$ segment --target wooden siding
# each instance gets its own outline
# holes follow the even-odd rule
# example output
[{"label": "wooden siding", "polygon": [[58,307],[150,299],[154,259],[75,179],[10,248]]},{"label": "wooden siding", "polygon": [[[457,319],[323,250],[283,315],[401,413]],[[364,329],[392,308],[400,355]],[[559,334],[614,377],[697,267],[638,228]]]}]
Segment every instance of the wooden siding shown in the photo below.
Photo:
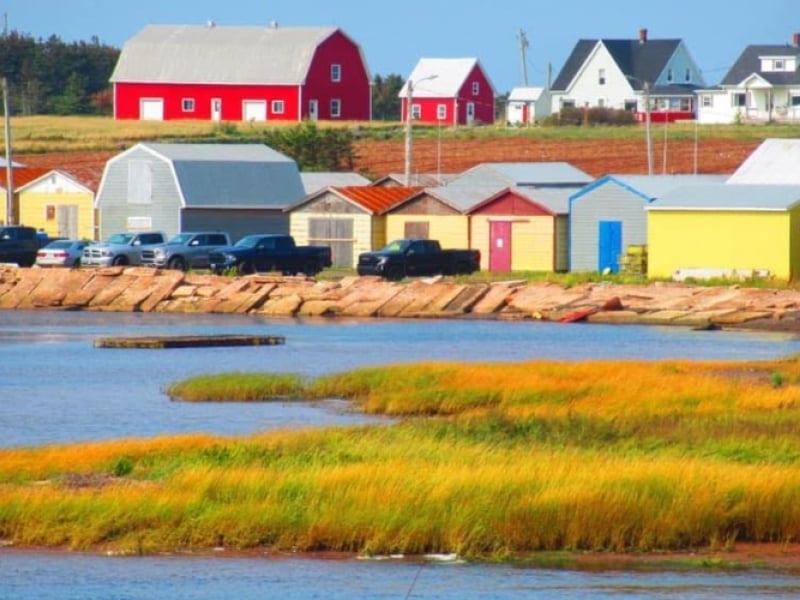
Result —
[{"label": "wooden siding", "polygon": [[194,208],[181,210],[181,231],[223,231],[228,233],[234,243],[240,238],[250,234],[289,233],[289,216],[282,211],[273,209],[198,209]]},{"label": "wooden siding", "polygon": [[[152,226],[148,229],[164,231],[169,237],[180,231],[180,211],[181,207],[179,191],[169,163],[158,158],[143,149],[137,149],[107,163],[106,169],[96,202],[100,220],[99,233],[101,239],[105,239],[115,232],[128,230],[129,217],[148,219]],[[151,178],[151,198],[149,203],[137,203],[133,204],[128,202],[129,166],[130,161],[140,161],[146,165],[149,170]]]},{"label": "wooden siding", "polygon": [[459,211],[426,193],[424,193],[414,199],[409,201],[396,209],[392,210],[390,214],[395,215],[423,215],[427,216],[432,215],[461,215]]},{"label": "wooden siding", "polygon": [[481,270],[489,270],[490,242],[490,221],[507,221],[512,223],[512,248],[511,267],[512,271],[536,271],[551,272],[563,267],[566,257],[558,255],[566,252],[563,240],[559,252],[558,248],[557,233],[558,229],[564,229],[564,225],[558,225],[559,220],[552,216],[513,216],[481,215],[472,216],[472,247],[481,251]]},{"label": "wooden siding", "polygon": [[405,237],[406,223],[425,222],[429,223],[428,238],[438,240],[443,248],[454,248],[465,249],[470,247],[470,237],[469,233],[470,223],[469,217],[462,215],[443,215],[405,214],[397,214],[393,213],[386,216],[386,235],[388,241]]},{"label": "wooden siding", "polygon": [[59,207],[74,206],[76,211],[76,222],[72,228],[74,237],[81,239],[95,239],[95,215],[93,206],[94,196],[90,191],[67,193],[24,191],[20,193],[20,222],[45,232],[51,237],[65,237],[65,232],[59,226]]},{"label": "wooden siding", "polygon": [[792,239],[791,229],[793,224],[797,227],[798,215],[787,212],[709,211],[652,210],[647,212],[648,226],[648,278],[671,278],[677,270],[690,268],[735,270],[742,269],[768,269],[771,275],[781,279],[795,278],[799,275],[797,258],[792,259],[792,252],[798,252],[798,242]]},{"label": "wooden siding", "polygon": [[570,243],[569,254],[571,271],[596,271],[599,257],[599,222],[605,220],[618,221],[622,223],[622,243],[623,253],[629,245],[641,245],[647,243],[647,217],[645,208],[648,203],[641,197],[613,182],[609,182],[581,196],[571,204],[569,229]]}]

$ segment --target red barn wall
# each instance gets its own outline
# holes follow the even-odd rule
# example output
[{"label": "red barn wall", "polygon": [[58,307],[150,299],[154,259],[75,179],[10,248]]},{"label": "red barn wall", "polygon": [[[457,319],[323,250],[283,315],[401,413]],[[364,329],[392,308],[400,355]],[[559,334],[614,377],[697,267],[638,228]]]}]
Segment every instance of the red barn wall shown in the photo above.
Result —
[{"label": "red barn wall", "polygon": [[[458,99],[458,113],[459,123],[467,123],[467,104],[472,102],[475,107],[474,120],[481,123],[488,124],[494,123],[495,112],[494,101],[494,92],[484,72],[477,64],[468,76],[459,92]],[[474,82],[478,82],[478,95],[472,94],[472,87]]]}]

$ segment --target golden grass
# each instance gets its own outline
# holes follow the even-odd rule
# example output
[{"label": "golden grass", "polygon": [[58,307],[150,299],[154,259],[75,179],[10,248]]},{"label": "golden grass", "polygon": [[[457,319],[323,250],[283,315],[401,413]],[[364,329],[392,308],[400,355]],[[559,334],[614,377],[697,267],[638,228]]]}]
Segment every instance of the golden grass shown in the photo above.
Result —
[{"label": "golden grass", "polygon": [[[223,546],[383,553],[457,552],[465,556],[503,558],[523,552],[553,550],[653,550],[735,546],[737,541],[793,542],[800,539],[800,419],[800,367],[796,359],[747,363],[619,362],[492,364],[428,364],[362,369],[309,382],[306,393],[353,398],[373,412],[387,412],[404,418],[394,424],[323,430],[287,431],[235,438],[196,435],[0,451],[0,536],[16,543],[143,552]],[[122,459],[128,467],[114,475]]]}]

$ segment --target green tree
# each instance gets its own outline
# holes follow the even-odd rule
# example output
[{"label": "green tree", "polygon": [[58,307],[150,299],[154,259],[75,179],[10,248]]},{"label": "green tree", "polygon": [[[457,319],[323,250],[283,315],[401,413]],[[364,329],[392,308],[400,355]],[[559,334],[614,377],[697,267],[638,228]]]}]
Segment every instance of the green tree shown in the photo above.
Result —
[{"label": "green tree", "polygon": [[394,74],[384,77],[376,75],[373,82],[372,95],[372,109],[373,119],[377,120],[394,121],[399,121],[401,117],[401,101],[398,95],[404,84],[404,80],[400,75]]}]

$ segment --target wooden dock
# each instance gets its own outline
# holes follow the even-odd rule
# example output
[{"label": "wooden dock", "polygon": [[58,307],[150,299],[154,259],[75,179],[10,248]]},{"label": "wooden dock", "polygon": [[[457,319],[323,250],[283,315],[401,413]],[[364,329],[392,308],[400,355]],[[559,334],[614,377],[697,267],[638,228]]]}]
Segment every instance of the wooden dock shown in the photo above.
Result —
[{"label": "wooden dock", "polygon": [[285,338],[281,336],[235,335],[193,335],[191,336],[148,336],[99,338],[94,341],[94,346],[100,348],[132,348],[155,349],[180,348],[192,348],[222,346],[248,346],[281,345],[285,343]]}]

